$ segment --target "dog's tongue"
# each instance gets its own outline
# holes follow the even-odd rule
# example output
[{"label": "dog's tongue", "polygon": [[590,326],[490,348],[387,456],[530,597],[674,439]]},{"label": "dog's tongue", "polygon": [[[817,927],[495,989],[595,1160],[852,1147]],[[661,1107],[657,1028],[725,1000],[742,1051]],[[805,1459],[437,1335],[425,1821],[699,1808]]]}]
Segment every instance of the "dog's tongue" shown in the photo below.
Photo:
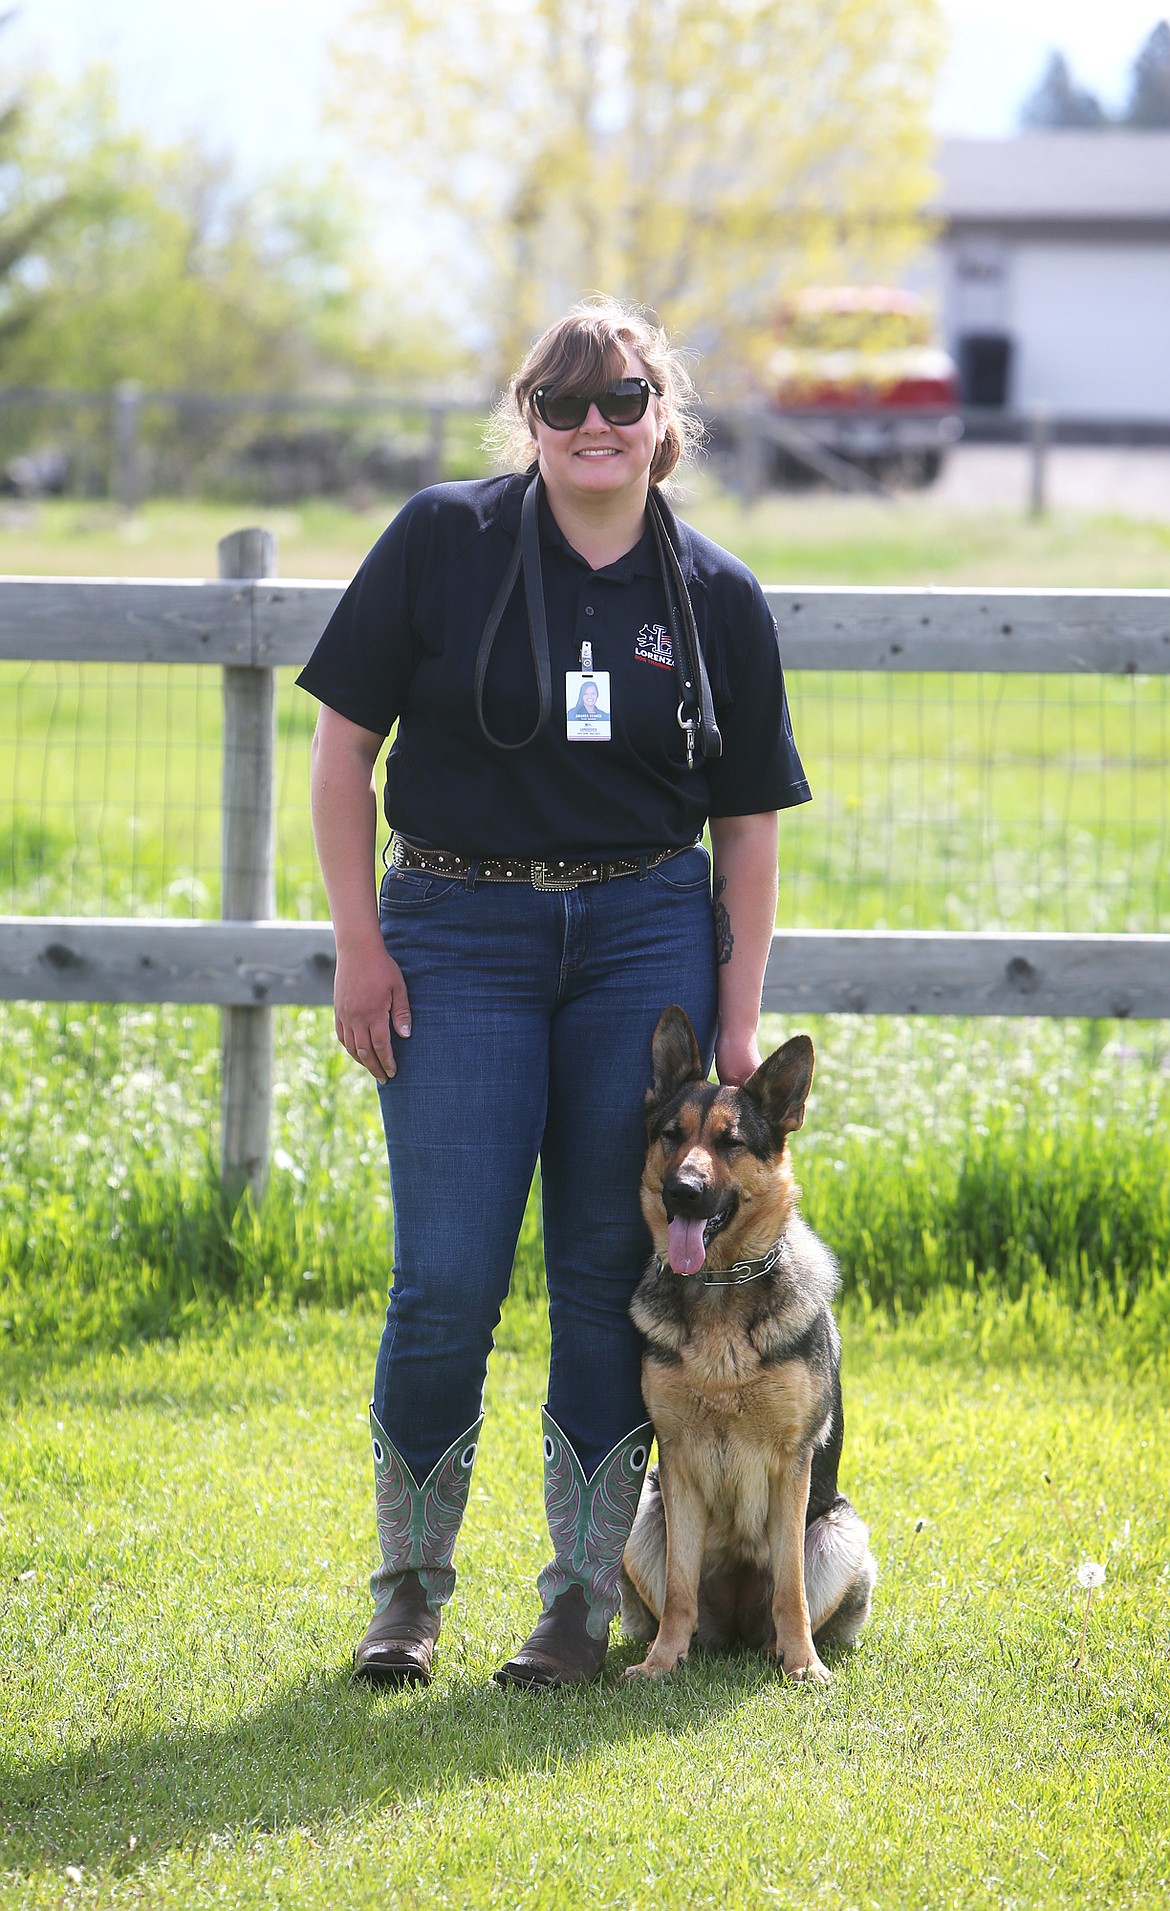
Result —
[{"label": "dog's tongue", "polygon": [[705,1258],[704,1223],[702,1219],[687,1219],[676,1217],[668,1222],[668,1258],[673,1271],[685,1275],[693,1275],[702,1267]]}]

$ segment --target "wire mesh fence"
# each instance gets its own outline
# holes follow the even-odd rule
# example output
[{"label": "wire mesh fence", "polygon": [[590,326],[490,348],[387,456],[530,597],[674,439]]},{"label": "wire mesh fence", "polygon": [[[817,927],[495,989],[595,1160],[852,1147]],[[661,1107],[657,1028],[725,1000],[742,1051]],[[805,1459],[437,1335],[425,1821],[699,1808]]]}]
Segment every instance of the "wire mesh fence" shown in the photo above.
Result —
[{"label": "wire mesh fence", "polygon": [[[1160,932],[1170,926],[1170,678],[800,671],[790,677],[794,722],[816,800],[782,817],[780,922],[793,927]],[[220,911],[222,697],[217,673],[188,665],[0,664],[0,913],[217,918]],[[284,669],[277,673],[277,914],[306,921],[326,914],[308,823],[308,757],[315,707]]]}]

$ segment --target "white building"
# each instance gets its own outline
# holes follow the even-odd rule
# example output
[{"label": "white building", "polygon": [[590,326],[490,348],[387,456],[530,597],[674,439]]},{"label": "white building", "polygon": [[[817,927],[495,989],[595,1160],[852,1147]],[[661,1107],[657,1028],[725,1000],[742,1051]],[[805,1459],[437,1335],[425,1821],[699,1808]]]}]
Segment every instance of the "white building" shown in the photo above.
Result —
[{"label": "white building", "polygon": [[962,370],[965,403],[1022,411],[1041,404],[1060,417],[1103,421],[1170,421],[1170,133],[1061,132],[998,140],[947,138],[939,147],[941,310],[945,341]]}]

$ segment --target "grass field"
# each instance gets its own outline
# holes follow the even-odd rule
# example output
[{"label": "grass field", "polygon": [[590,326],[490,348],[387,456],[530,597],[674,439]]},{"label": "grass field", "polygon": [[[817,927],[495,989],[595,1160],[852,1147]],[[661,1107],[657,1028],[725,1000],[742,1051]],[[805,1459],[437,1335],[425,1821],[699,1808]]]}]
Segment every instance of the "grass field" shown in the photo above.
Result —
[{"label": "grass field", "polygon": [[[279,1014],[273,1182],[261,1213],[225,1210],[215,1172],[219,1032],[215,1011],[15,1005],[0,1009],[0,1905],[603,1907],[1149,1907],[1170,1897],[1170,1043],[1165,1026],[815,1017],[819,1072],[795,1159],[808,1214],[840,1256],[845,1285],[846,1488],[870,1523],[881,1572],[873,1621],[825,1694],[792,1690],[750,1659],[695,1663],[668,1685],[624,1684],[635,1648],[617,1643],[601,1688],[533,1700],[497,1692],[489,1675],[532,1623],[532,1581],[544,1557],[537,1429],[546,1351],[538,1212],[530,1206],[489,1385],[488,1412],[436,1681],[426,1693],[372,1696],[349,1683],[348,1652],[364,1621],[372,1526],[365,1404],[393,1238],[375,1097],[336,1046],[324,1011]],[[1167,683],[911,678],[897,684],[801,675],[792,692],[817,803],[783,823],[781,918],[807,924],[1163,928],[1170,908]],[[0,876],[14,912],[215,914],[218,908],[219,687],[213,673],[0,666]],[[1170,531],[1103,519],[972,518],[933,505],[770,499],[745,516],[708,494],[689,513],[771,581],[1165,585]],[[65,574],[207,575],[217,538],[248,519],[275,525],[285,576],[348,576],[383,519],[324,506],[274,513],[160,503],[125,524],[101,507],[61,504],[0,515],[0,570]],[[310,710],[285,685],[281,703],[281,911],[321,915],[303,787]],[[1088,1559],[1107,1572],[1090,1609],[1075,1575]]]},{"label": "grass field", "polygon": [[[183,1341],[67,1361],[35,1353],[6,1360],[3,1378],[0,1681],[4,1717],[0,1817],[0,1902],[16,1905],[530,1906],[555,1911],[585,1906],[1154,1906],[1170,1891],[1170,1657],[1168,1637],[1170,1430],[1164,1389],[1098,1373],[1091,1335],[1073,1336],[1059,1364],[1030,1353],[1002,1313],[981,1349],[931,1313],[897,1331],[846,1319],[846,1487],[870,1522],[881,1573],[872,1624],[825,1694],[788,1688],[753,1660],[695,1662],[670,1684],[628,1686],[619,1675],[638,1649],[617,1643],[600,1689],[538,1698],[499,1694],[489,1675],[532,1621],[532,1578],[544,1559],[535,1414],[541,1391],[539,1331],[524,1308],[505,1323],[436,1681],[424,1694],[374,1696],[349,1684],[348,1650],[363,1622],[371,1530],[362,1385],[377,1328],[373,1314],[250,1314]],[[1075,1574],[1086,1558],[1106,1566],[1090,1611]]]},{"label": "grass field", "polygon": [[[813,496],[768,496],[746,511],[707,481],[697,480],[678,502],[683,516],[747,561],[763,582],[1165,588],[1170,567],[1170,525],[1056,510],[1040,521],[1006,510],[976,513],[938,504],[928,494],[908,494],[891,503]],[[214,577],[216,541],[244,524],[262,524],[277,534],[280,573],[287,577],[348,579],[393,512],[391,501],[356,510],[324,501],[294,508],[154,500],[128,520],[105,503],[64,500],[0,509],[0,574]]]}]

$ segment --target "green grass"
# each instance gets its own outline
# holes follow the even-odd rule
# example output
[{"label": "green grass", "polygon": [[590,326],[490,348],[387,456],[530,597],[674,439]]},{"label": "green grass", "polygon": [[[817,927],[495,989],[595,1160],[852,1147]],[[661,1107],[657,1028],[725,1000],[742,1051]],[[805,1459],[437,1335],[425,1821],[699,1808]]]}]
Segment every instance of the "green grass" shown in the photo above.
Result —
[{"label": "green grass", "polygon": [[[662,1906],[1145,1906],[1164,1901],[1170,1882],[1170,1672],[1166,1636],[1170,1435],[1164,1386],[1099,1371],[1093,1337],[1070,1318],[1061,1361],[1043,1358],[1008,1312],[984,1303],[966,1325],[930,1314],[894,1333],[853,1313],[845,1320],[847,1438],[843,1482],[870,1523],[881,1572],[873,1621],[825,1694],[787,1688],[751,1658],[700,1662],[653,1689],[620,1680],[637,1649],[617,1642],[601,1688],[543,1699],[497,1693],[489,1676],[533,1619],[532,1580],[544,1557],[536,1418],[543,1377],[539,1350],[499,1353],[459,1561],[461,1576],[431,1689],[414,1695],[372,1695],[349,1685],[347,1653],[364,1620],[372,1525],[363,1404],[378,1322],[369,1310],[234,1317],[179,1344],[68,1358],[47,1350],[7,1358],[2,1386],[0,1901],[19,1907],[157,1905]],[[1107,1565],[1080,1657],[1085,1600],[1074,1575],[1086,1557]],[[513,1348],[540,1337],[514,1307],[506,1324]]]},{"label": "green grass", "polygon": [[[13,1006],[0,1014],[0,1343],[115,1344],[141,1334],[168,1335],[212,1318],[224,1304],[374,1304],[389,1285],[392,1229],[382,1137],[374,1089],[337,1046],[325,1011],[279,1012],[273,1174],[262,1212],[225,1210],[215,1165],[218,1061],[215,1011]],[[1052,1302],[1079,1305],[1140,1364],[1170,1350],[1170,1052],[1164,1028],[1032,1021],[964,1022],[840,1016],[809,1019],[819,1058],[808,1120],[792,1147],[810,1218],[839,1256],[847,1295],[896,1318],[944,1291],[958,1307],[994,1291],[1042,1328]],[[544,1290],[539,1223],[534,1199],[519,1247],[516,1287],[528,1299]],[[769,1016],[761,1035],[773,1047],[791,1028]]]},{"label": "green grass", "polygon": [[[1102,514],[1055,511],[1039,521],[1003,509],[977,512],[937,503],[930,495],[906,495],[890,505],[859,499],[771,495],[746,511],[705,478],[697,478],[678,505],[684,516],[749,562],[764,583],[947,584],[1165,588],[1170,557],[1170,526]],[[0,510],[0,573],[59,575],[215,576],[217,540],[245,524],[263,524],[277,533],[280,574],[290,577],[348,578],[396,508],[392,499],[359,510],[315,500],[293,508],[159,499],[128,520],[109,504],[67,500]]]},{"label": "green grass", "polygon": [[927,494],[902,496],[890,504],[861,499],[769,495],[747,510],[727,496],[701,486],[692,503],[680,507],[696,526],[741,556],[765,583],[842,583],[862,585],[1047,586],[1054,588],[1166,588],[1170,557],[1170,524],[1130,519],[1106,513],[1055,511],[1038,520],[1001,509],[977,510],[942,504]]}]

